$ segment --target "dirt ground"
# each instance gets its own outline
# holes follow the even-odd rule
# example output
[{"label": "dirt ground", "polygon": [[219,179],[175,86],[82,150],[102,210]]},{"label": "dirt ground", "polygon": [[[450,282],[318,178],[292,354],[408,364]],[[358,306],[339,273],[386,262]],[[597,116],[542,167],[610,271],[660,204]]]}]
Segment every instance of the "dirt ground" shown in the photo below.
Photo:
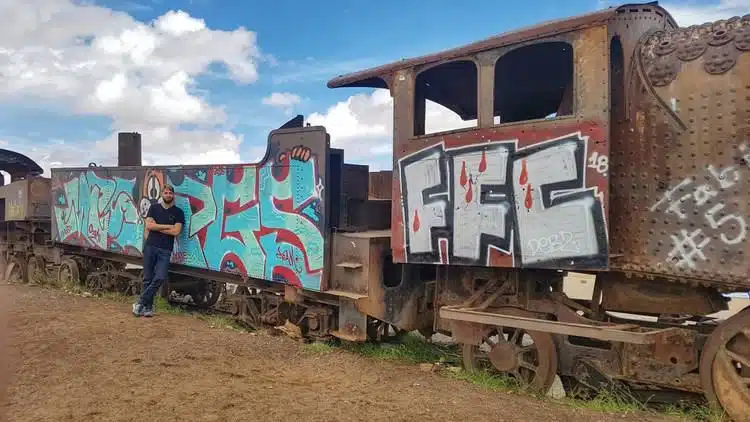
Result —
[{"label": "dirt ground", "polygon": [[[0,334],[0,346],[7,340],[7,350],[0,349],[1,370],[10,364],[10,378],[5,398],[0,394],[0,411],[10,421],[156,420],[335,421],[502,421],[560,421],[649,420],[641,415],[611,415],[562,405],[515,394],[490,392],[468,383],[421,371],[419,367],[379,361],[346,352],[316,353],[293,339],[263,333],[251,334],[224,328],[213,328],[207,322],[178,315],[159,315],[153,319],[133,318],[128,305],[102,299],[79,297],[55,290],[0,284],[0,327],[7,326]],[[4,384],[4,374],[0,372],[0,393]]]}]

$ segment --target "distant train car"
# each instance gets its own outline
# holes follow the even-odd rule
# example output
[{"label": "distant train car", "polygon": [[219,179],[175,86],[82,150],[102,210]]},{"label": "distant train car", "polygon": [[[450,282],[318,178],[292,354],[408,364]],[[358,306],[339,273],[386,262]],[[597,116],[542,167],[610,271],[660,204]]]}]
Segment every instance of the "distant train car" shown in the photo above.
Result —
[{"label": "distant train car", "polygon": [[35,162],[25,155],[0,148],[0,170],[4,171],[10,176],[7,185],[4,177],[0,175],[0,228],[0,270],[4,279],[19,282],[26,282],[30,279],[41,280],[39,271],[44,271],[45,261],[38,257],[45,256],[49,249],[41,247],[50,241],[49,178],[41,176],[43,169]]},{"label": "distant train car", "polygon": [[[636,396],[669,398],[700,393],[739,422],[750,418],[750,308],[719,321],[713,315],[728,308],[724,293],[750,291],[746,213],[750,207],[746,183],[750,154],[750,15],[682,29],[658,3],[626,5],[506,33],[451,50],[337,77],[328,86],[388,89],[394,104],[393,171],[369,173],[369,167],[346,163],[344,150],[331,148],[325,127],[305,127],[301,115],[269,134],[266,156],[256,164],[174,166],[142,166],[139,134],[121,134],[118,167],[53,168],[51,180],[32,177],[0,191],[5,199],[5,278],[28,279],[19,268],[56,268],[58,281],[83,283],[91,288],[138,292],[141,276],[123,265],[141,263],[145,212],[159,197],[164,182],[174,186],[177,204],[186,214],[186,224],[174,250],[166,294],[203,306],[226,307],[247,324],[295,325],[304,337],[336,337],[351,341],[376,340],[405,331],[448,333],[462,343],[465,368],[487,367],[544,392],[559,375],[568,391],[594,391],[615,385]],[[48,241],[28,241],[35,229],[19,228],[36,218],[28,203],[19,221],[7,218],[22,208],[8,208],[15,191],[31,194],[36,180],[50,183],[47,214],[37,226]],[[469,127],[429,134],[425,122],[427,99],[455,112]],[[562,287],[566,270],[589,274],[596,279],[591,298],[570,298]]]}]

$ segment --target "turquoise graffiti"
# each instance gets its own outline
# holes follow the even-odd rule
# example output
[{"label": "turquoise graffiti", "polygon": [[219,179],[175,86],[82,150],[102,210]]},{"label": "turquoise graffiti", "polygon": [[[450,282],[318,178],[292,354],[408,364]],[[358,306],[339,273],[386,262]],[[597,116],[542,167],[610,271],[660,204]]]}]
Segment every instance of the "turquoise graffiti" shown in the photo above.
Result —
[{"label": "turquoise graffiti", "polygon": [[136,177],[103,177],[94,170],[80,172],[64,182],[56,181],[57,189],[53,189],[55,205],[54,214],[58,231],[57,238],[63,242],[132,255],[141,255],[144,223],[133,197],[136,184]]},{"label": "turquoise graffiti", "polygon": [[300,146],[284,151],[271,151],[270,159],[261,165],[209,166],[197,168],[144,168],[127,175],[115,168],[53,174],[57,238],[60,242],[138,256],[142,254],[144,217],[149,205],[157,201],[164,182],[174,186],[177,206],[185,212],[186,224],[176,243],[171,259],[178,264],[217,271],[236,273],[259,279],[286,283],[307,289],[320,290],[325,258],[325,246],[323,205],[323,182],[317,170],[316,158],[308,148]]}]

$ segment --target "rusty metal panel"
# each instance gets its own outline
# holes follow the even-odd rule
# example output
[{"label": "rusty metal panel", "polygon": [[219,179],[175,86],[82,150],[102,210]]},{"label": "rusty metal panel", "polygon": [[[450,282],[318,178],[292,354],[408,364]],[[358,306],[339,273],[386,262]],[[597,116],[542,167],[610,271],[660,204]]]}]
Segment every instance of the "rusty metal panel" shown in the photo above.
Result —
[{"label": "rusty metal panel", "polygon": [[369,199],[391,199],[391,191],[393,175],[392,170],[385,170],[387,171],[369,172]]},{"label": "rusty metal panel", "polygon": [[343,164],[342,179],[343,184],[342,193],[346,199],[356,199],[363,200],[367,199],[369,179],[368,172],[368,166],[364,165]]},{"label": "rusty metal panel", "polygon": [[750,15],[698,26],[655,32],[636,52],[635,70],[630,79],[631,119],[622,125],[612,147],[612,202],[619,204],[611,210],[612,225],[619,227],[611,242],[614,252],[623,256],[612,261],[612,268],[650,273],[707,284],[718,284],[727,289],[750,289],[750,267],[747,217],[750,212],[750,111]]},{"label": "rusty metal panel", "polygon": [[29,179],[29,196],[28,215],[29,219],[47,219],[51,217],[50,192],[50,179],[39,177]]},{"label": "rusty metal panel", "polygon": [[382,230],[390,228],[391,208],[391,200],[351,200],[347,202],[346,229],[351,230]]},{"label": "rusty metal panel", "polygon": [[591,27],[565,36],[574,49],[574,116],[546,120],[542,119],[414,137],[408,132],[413,111],[408,108],[413,88],[405,75],[403,84],[396,87],[395,153],[396,161],[393,182],[393,198],[400,198],[393,207],[392,240],[395,262],[427,263],[481,266],[586,269],[606,269],[608,265],[609,120],[606,112],[609,102],[607,53],[609,46],[607,27]]},{"label": "rusty metal panel", "polygon": [[186,266],[245,275],[254,278],[286,283],[312,290],[325,289],[327,250],[327,213],[323,197],[327,180],[328,136],[322,126],[271,131],[265,161],[255,164],[142,167],[57,168],[52,170],[53,236],[57,242],[134,256],[142,256],[144,227],[144,219],[149,206],[160,199],[162,187],[166,182],[174,186],[177,206],[183,210],[187,221],[172,253],[172,262]]},{"label": "rusty metal panel", "polygon": [[5,207],[5,221],[20,221],[27,220],[27,214],[29,198],[29,181],[24,179],[15,181],[1,187],[0,188],[2,192],[0,195],[4,199]]},{"label": "rusty metal panel", "polygon": [[332,264],[330,286],[331,290],[337,290],[368,296],[368,284],[370,280],[377,280],[381,278],[381,266],[377,255],[379,251],[377,242],[373,243],[374,239],[358,234],[350,234],[338,232],[332,234],[333,247]]}]

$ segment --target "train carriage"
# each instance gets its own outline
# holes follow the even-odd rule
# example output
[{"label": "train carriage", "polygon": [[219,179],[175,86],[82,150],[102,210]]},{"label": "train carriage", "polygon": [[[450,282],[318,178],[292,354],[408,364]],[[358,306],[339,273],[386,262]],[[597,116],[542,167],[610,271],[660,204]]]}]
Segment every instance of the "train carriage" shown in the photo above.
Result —
[{"label": "train carriage", "polygon": [[[725,294],[750,290],[746,213],[748,209],[747,175],[750,163],[750,15],[683,28],[655,2],[622,6],[513,31],[450,50],[336,77],[327,86],[387,89],[394,104],[393,171],[370,172],[367,166],[346,163],[344,150],[332,148],[325,128],[305,126],[300,115],[269,135],[266,156],[256,164],[142,167],[139,134],[121,134],[118,167],[53,168],[49,184],[48,242],[36,241],[20,250],[6,235],[7,276],[20,268],[56,267],[59,281],[77,280],[92,287],[137,292],[141,277],[123,264],[140,264],[145,210],[159,198],[163,183],[174,185],[178,206],[185,211],[186,225],[176,244],[167,290],[202,306],[225,306],[248,324],[291,324],[305,337],[333,336],[350,341],[374,340],[400,331],[442,332],[462,343],[465,368],[486,366],[544,392],[558,375],[569,391],[622,387],[634,395],[673,397],[679,394],[702,394],[738,421],[750,419],[750,308],[721,321],[713,315],[728,308]],[[430,132],[426,120],[428,100],[456,113],[466,124],[460,129]],[[565,294],[564,276],[570,270],[596,277],[592,297],[577,300]]]}]

